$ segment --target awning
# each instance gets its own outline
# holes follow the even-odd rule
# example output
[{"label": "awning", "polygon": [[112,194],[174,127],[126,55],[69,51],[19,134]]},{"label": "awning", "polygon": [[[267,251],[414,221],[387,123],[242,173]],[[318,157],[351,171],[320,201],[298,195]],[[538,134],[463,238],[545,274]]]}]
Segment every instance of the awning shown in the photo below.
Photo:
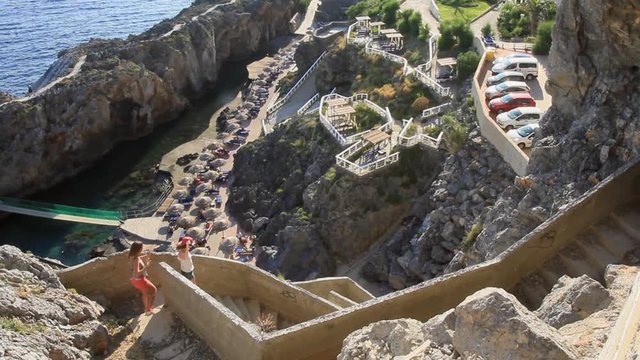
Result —
[{"label": "awning", "polygon": [[380,130],[376,129],[375,129],[371,131],[362,136],[362,140],[369,142],[374,145],[382,142],[386,140],[390,139],[390,135]]},{"label": "awning", "polygon": [[330,107],[334,107],[345,106],[349,104],[347,100],[344,98],[333,98],[335,99],[330,99],[326,101],[326,104]]}]

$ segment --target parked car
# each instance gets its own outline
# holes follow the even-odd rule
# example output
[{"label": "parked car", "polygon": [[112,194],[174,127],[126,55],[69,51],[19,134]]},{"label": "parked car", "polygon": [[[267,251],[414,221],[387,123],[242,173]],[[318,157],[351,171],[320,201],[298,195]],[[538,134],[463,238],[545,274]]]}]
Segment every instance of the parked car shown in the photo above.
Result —
[{"label": "parked car", "polygon": [[511,59],[516,58],[530,58],[534,57],[531,54],[525,53],[516,52],[502,57],[496,57],[493,62],[494,65],[498,64]]},{"label": "parked car", "polygon": [[535,134],[535,130],[540,126],[537,124],[531,124],[519,128],[511,130],[507,132],[507,137],[516,143],[518,147],[522,149],[526,148],[531,147]]},{"label": "parked car", "polygon": [[483,43],[487,46],[496,47],[496,44],[494,38],[491,36],[484,36],[482,37]]},{"label": "parked car", "polygon": [[505,81],[525,81],[525,77],[522,73],[515,71],[505,71],[493,76],[489,77],[486,82],[487,86],[497,85]]},{"label": "parked car", "polygon": [[518,107],[535,107],[536,103],[532,96],[527,93],[511,93],[503,96],[499,98],[492,99],[488,105],[490,111],[495,112],[499,114],[503,112],[511,110]]},{"label": "parked car", "polygon": [[515,57],[499,63],[495,64],[491,69],[492,75],[496,75],[502,72],[510,70],[511,71],[517,71],[523,74],[528,81],[538,76],[538,62],[536,58],[532,57],[525,58],[521,57]]},{"label": "parked car", "polygon": [[486,99],[491,99],[503,96],[510,93],[519,93],[523,92],[526,93],[530,93],[530,89],[526,83],[522,82],[511,81],[507,81],[500,84],[492,86],[486,89],[485,93]]},{"label": "parked car", "polygon": [[525,125],[533,124],[537,124],[543,115],[543,111],[535,107],[519,107],[504,113],[500,114],[496,117],[496,121],[499,126],[507,130],[510,130],[514,128],[518,128]]}]

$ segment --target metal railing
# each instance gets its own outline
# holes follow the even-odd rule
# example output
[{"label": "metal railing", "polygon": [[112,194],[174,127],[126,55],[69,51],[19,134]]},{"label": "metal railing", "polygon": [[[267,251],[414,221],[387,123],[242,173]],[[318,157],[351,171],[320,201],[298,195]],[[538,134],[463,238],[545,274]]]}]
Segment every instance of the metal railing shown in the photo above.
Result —
[{"label": "metal railing", "polygon": [[267,112],[267,118],[270,123],[273,116],[295,93],[298,89],[311,74],[316,69],[327,54],[327,51],[324,51],[309,68],[290,90],[280,99],[268,107]]},{"label": "metal railing", "polygon": [[163,189],[161,193],[155,201],[148,205],[142,208],[129,210],[120,211],[120,218],[123,220],[134,218],[144,217],[152,215],[157,211],[160,206],[166,199],[172,191],[174,187],[173,183],[171,181],[167,181],[163,183]]},{"label": "metal railing", "polygon": [[422,115],[422,119],[426,118],[430,116],[439,114],[448,110],[452,107],[452,103],[447,103],[440,105],[426,109],[423,110]]},{"label": "metal railing", "polygon": [[310,107],[320,99],[320,94],[318,93],[316,93],[313,97],[308,100],[299,110],[298,108],[297,114],[300,115],[304,114]]},{"label": "metal railing", "polygon": [[394,62],[401,64],[403,67],[403,75],[407,75],[410,70],[410,65],[409,67],[408,62],[404,57],[387,52],[379,49],[375,49],[371,47],[371,40],[365,46],[365,52],[368,54],[375,54],[383,57]]},{"label": "metal railing", "polygon": [[424,134],[422,128],[418,127],[415,134],[411,136],[405,136],[410,127],[413,126],[413,117],[409,120],[404,120],[404,125],[398,137],[398,141],[399,145],[406,147],[410,147],[420,143],[433,148],[438,149],[442,141],[444,132],[441,131],[437,137],[435,138],[426,134]]},{"label": "metal railing", "polygon": [[352,173],[357,176],[364,176],[376,170],[383,168],[396,162],[399,160],[399,151],[385,156],[370,163],[359,165],[346,159],[348,156],[353,154],[362,149],[365,145],[365,141],[361,140],[336,157],[336,165]]}]

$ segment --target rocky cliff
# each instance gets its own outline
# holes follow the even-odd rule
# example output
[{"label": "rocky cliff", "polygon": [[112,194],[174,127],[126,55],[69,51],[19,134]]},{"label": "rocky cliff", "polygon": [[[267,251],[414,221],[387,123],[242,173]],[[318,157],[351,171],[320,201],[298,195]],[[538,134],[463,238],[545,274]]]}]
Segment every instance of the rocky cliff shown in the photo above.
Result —
[{"label": "rocky cliff", "polygon": [[468,297],[456,307],[432,318],[423,323],[413,319],[388,320],[374,323],[352,333],[344,340],[343,347],[338,359],[393,359],[397,358],[435,360],[482,359],[595,359],[603,347],[621,309],[630,293],[638,268],[611,264],[606,270],[605,279],[606,288],[586,276],[575,278],[563,277],[545,298],[541,306],[535,311],[530,311],[512,295],[502,289],[494,288],[483,289]]},{"label": "rocky cliff", "polygon": [[4,245],[0,247],[0,359],[90,359],[94,355],[102,355],[108,348],[109,336],[106,327],[97,320],[105,310],[101,306],[85,297],[64,288],[57,276],[50,267],[41,263],[12,246]]},{"label": "rocky cliff", "polygon": [[402,152],[398,163],[366,177],[357,177],[334,168],[335,155],[341,150],[314,116],[305,119],[293,118],[288,126],[279,128],[273,133],[241,148],[237,155],[233,172],[234,180],[227,205],[246,230],[258,232],[258,243],[264,248],[257,265],[273,272],[282,272],[288,279],[297,280],[333,275],[337,264],[351,261],[366,250],[375,242],[400,225],[405,217],[421,213],[415,210],[414,199],[425,191],[439,170],[440,154],[433,150],[414,148]]},{"label": "rocky cliff", "polygon": [[[96,40],[61,53],[60,61],[52,66],[53,70],[67,67],[61,63],[86,55],[85,62],[75,76],[61,81],[40,95],[22,102],[15,101],[0,105],[0,163],[5,171],[0,172],[0,194],[25,194],[47,187],[75,174],[111,149],[116,142],[139,137],[149,133],[157,124],[176,118],[196,98],[215,85],[219,70],[226,61],[246,58],[278,34],[288,33],[294,5],[291,0],[233,0],[215,7],[215,1],[199,1],[172,20],[164,21],[143,34],[123,40]],[[0,95],[0,99],[9,100],[6,96]]]},{"label": "rocky cliff", "polygon": [[617,2],[566,0],[559,2],[550,58],[548,90],[553,97],[553,104],[541,121],[541,130],[533,149],[526,177],[504,191],[485,219],[485,226],[469,254],[469,263],[476,263],[495,256],[552,215],[624,164],[640,155],[640,20],[640,1],[630,0]]}]

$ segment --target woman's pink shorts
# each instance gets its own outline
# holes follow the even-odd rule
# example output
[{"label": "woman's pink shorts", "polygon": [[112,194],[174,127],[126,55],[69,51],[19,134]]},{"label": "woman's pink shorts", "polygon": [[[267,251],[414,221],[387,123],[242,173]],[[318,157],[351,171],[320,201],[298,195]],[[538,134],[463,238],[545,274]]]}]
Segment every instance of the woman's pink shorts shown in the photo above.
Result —
[{"label": "woman's pink shorts", "polygon": [[155,286],[145,277],[141,277],[143,278],[135,278],[130,279],[132,285],[142,292],[146,292],[151,289],[155,288]]}]

